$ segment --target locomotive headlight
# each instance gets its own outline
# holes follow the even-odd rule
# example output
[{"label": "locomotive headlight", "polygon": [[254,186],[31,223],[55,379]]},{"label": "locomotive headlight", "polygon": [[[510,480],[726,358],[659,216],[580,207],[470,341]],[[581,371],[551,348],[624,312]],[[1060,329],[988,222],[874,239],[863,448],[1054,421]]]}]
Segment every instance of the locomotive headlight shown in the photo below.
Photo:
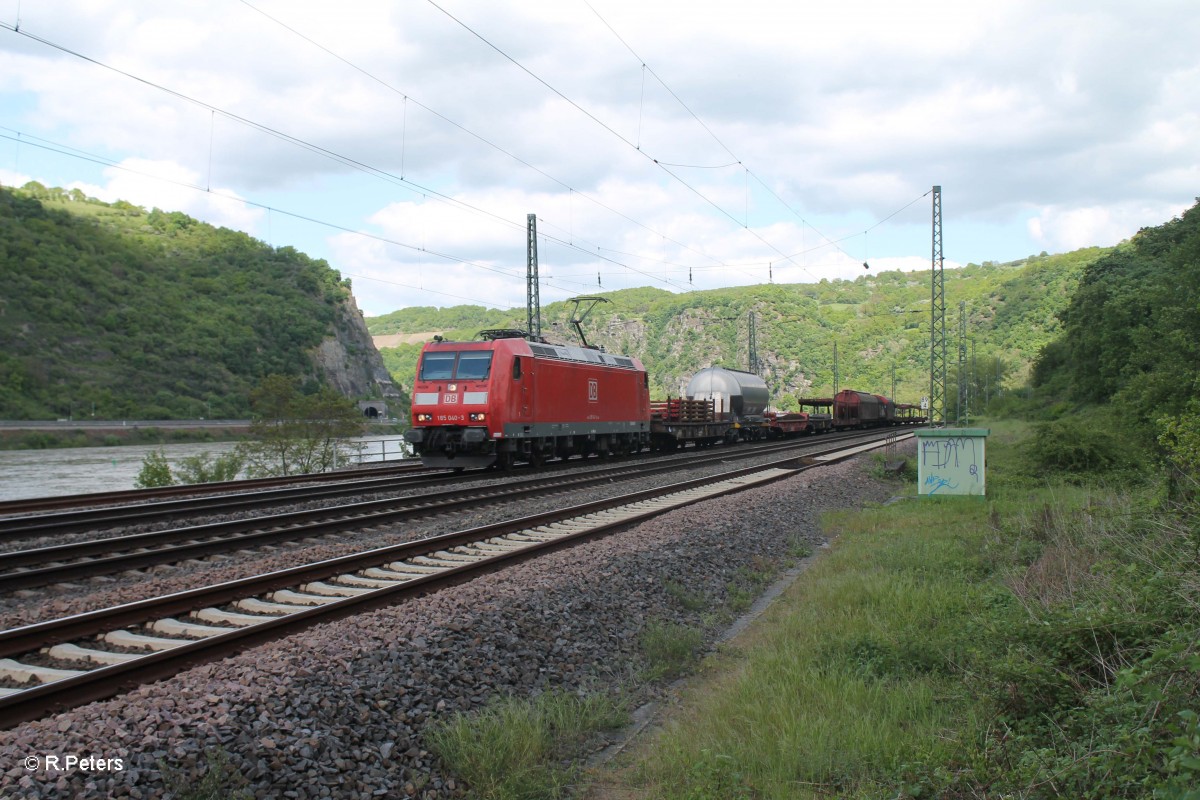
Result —
[{"label": "locomotive headlight", "polygon": [[481,412],[474,412],[469,414],[469,420],[476,422],[481,422],[485,421],[486,417],[485,413]]},{"label": "locomotive headlight", "polygon": [[447,385],[447,390],[451,392],[453,392],[457,390],[457,384],[453,383],[451,383]]},{"label": "locomotive headlight", "polygon": [[418,413],[416,416],[416,422],[428,422],[432,421],[432,414],[426,413]]}]

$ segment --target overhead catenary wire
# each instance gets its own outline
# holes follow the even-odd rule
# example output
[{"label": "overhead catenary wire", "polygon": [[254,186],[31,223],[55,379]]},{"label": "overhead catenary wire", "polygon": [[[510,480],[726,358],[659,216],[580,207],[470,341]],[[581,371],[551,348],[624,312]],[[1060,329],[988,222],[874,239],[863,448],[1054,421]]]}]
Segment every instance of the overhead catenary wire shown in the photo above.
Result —
[{"label": "overhead catenary wire", "polygon": [[[214,116],[219,115],[364,173],[403,187],[416,194],[432,196],[441,201],[487,216],[504,225],[515,228],[523,227],[514,221],[433,189],[375,167],[231,112],[143,78],[71,49],[30,33],[26,30],[18,33],[40,43],[83,60],[210,111]],[[648,273],[640,273],[654,280],[662,280],[669,285],[675,284]],[[566,247],[581,249],[567,241],[560,241]],[[0,23],[1,27],[17,32],[14,27]],[[203,187],[190,187],[203,191]]]},{"label": "overhead catenary wire", "polygon": [[[743,167],[748,177],[753,177],[755,181],[801,222],[832,246],[848,257],[848,253],[839,246],[840,242],[853,237],[849,236],[834,240],[828,237],[809,222],[786,202],[764,181],[747,166],[650,66],[646,61],[595,8],[586,0],[582,1],[621,44],[641,63],[644,70],[649,72],[672,97],[734,161],[730,166],[736,164]],[[928,191],[904,206],[871,226],[867,231],[873,230],[932,192]],[[784,258],[790,261],[794,257],[823,248],[823,247],[805,249]],[[815,279],[811,272],[801,264],[802,269]]]},{"label": "overhead catenary wire", "polygon": [[[88,152],[0,125],[0,131],[9,131],[11,135],[0,133],[0,137],[21,144],[170,184],[264,210],[269,214],[274,213],[396,246],[511,277],[519,277],[519,272],[490,266],[448,254],[430,250],[425,245],[414,245],[347,227],[340,224],[290,211],[242,197],[130,167]],[[724,263],[689,265],[620,250],[596,246],[597,250],[588,254],[615,266],[645,274],[622,261],[603,255],[605,251],[628,257],[646,259],[674,268],[667,272],[688,273],[688,283],[692,283],[693,271],[726,270],[731,267],[744,268],[770,268],[769,262]],[[587,281],[571,279],[593,274],[589,272],[578,273],[560,272],[543,278],[543,282],[552,288],[567,292],[573,291],[550,281],[557,280],[587,286]],[[552,222],[546,222],[539,217],[539,238],[568,248],[581,249],[567,240],[544,232],[546,227],[557,228]],[[433,292],[422,287],[345,272],[352,277]],[[448,295],[486,305],[490,301],[453,295]],[[813,251],[825,248],[818,246]]]},{"label": "overhead catenary wire", "polygon": [[[785,207],[794,214],[796,213],[755,174],[741,160],[653,69],[647,66],[647,70],[674,99],[735,162],[744,169],[747,176],[753,176],[755,180],[766,188]],[[640,62],[645,66],[646,62],[613,27],[587,0],[583,0],[585,4],[614,36]],[[742,226],[783,258],[790,261],[792,257],[787,255],[770,243],[757,232],[751,229],[748,223],[748,188],[746,218]],[[798,265],[815,280],[817,278],[803,265]],[[736,223],[736,218],[721,209],[724,214]]]},{"label": "overhead catenary wire", "polygon": [[[183,94],[108,65],[37,36],[30,36],[28,31],[19,31],[16,26],[9,29],[39,42],[123,75],[129,78],[210,110],[210,153],[209,186],[211,190],[211,150],[213,138],[212,126],[218,113],[225,117],[282,140],[378,178],[391,182],[404,188],[472,212],[485,215],[505,225],[515,228],[521,227],[518,223],[461,200],[412,181],[405,176],[405,169],[402,161],[401,176],[396,176],[386,171],[311,143],[292,135],[258,123],[187,96]],[[407,107],[410,100],[423,109],[509,157],[569,190],[573,194],[578,193],[584,195],[586,199],[632,223],[661,236],[659,232],[579,191],[534,165],[524,160],[488,139],[470,130],[431,108],[422,104],[344,58],[310,38],[256,8],[250,3],[242,0],[244,5],[292,32],[366,76],[400,95],[403,99],[405,112],[404,137],[407,137]],[[680,164],[651,158],[648,154],[644,154],[658,167],[740,227],[748,229],[748,215],[741,220],[724,210],[720,205],[709,198],[673,171],[679,169],[720,169],[742,164],[739,160],[723,165]],[[480,38],[564,100],[581,111],[627,145],[631,143],[597,117],[538,77],[531,71],[519,64],[478,34],[467,28],[472,33]],[[565,247],[575,249],[587,254],[591,257],[600,257],[601,248],[597,245],[594,249],[586,249],[575,239],[579,238],[572,222],[569,226],[566,240],[549,236],[543,237]],[[651,75],[663,85],[692,116],[732,157],[737,158],[732,152],[677,95],[645,62],[640,62]],[[622,263],[614,259],[605,259],[609,262],[646,277],[673,286],[678,286],[663,274],[657,274]],[[756,231],[750,231],[783,258],[787,259],[811,251],[806,249],[790,256],[779,251]],[[672,243],[703,256],[708,260],[720,261],[678,241],[671,239]],[[723,263],[716,267],[700,266],[696,269],[737,269],[740,265]],[[772,190],[752,171],[742,165],[747,175],[770,191]],[[431,5],[457,22],[463,24],[431,0]],[[640,153],[640,137],[641,109],[639,109],[639,141],[633,145]],[[836,241],[823,237],[835,247],[840,240]],[[474,263],[467,259],[460,259],[461,263],[469,264]],[[808,224],[801,216],[801,220],[819,234],[816,228]],[[876,227],[889,219],[889,217],[872,227]],[[761,268],[761,262],[754,265],[746,265]],[[267,208],[261,204],[251,204],[257,206]],[[638,254],[636,258],[646,258]],[[804,266],[800,265],[803,270],[808,271]],[[620,252],[610,248],[611,252]],[[810,271],[809,276],[815,277]]]},{"label": "overhead catenary wire", "polygon": [[[28,146],[41,149],[189,189],[221,199],[240,203],[272,213],[409,250],[437,257],[452,262],[497,273],[509,277],[519,277],[517,272],[487,265],[435,250],[344,226],[340,224],[254,201],[243,197],[231,195],[186,182],[135,169],[73,148],[61,147],[38,138],[26,135],[19,140]],[[492,302],[425,288],[404,283],[338,270],[342,274],[351,277],[410,288],[485,305]],[[0,133],[0,138],[18,141],[17,136]],[[566,292],[571,292],[567,288],[550,283],[550,287]]]},{"label": "overhead catenary wire", "polygon": [[[500,153],[553,182],[573,194],[577,194],[601,208],[649,232],[661,235],[658,231],[581,191],[487,138],[421,102],[309,36],[257,7],[248,0],[239,0],[242,4],[385,88],[403,98],[406,110],[409,102]],[[707,257],[704,253],[695,250],[685,243],[670,239],[673,244]],[[663,280],[651,274],[633,270],[652,280]],[[562,242],[566,247],[573,247],[572,242]]]},{"label": "overhead catenary wire", "polygon": [[[641,149],[638,143],[633,142],[575,101],[549,83],[502,49],[445,9],[433,0],[425,0],[432,6],[440,11],[541,85],[632,149],[648,159],[677,182],[732,221],[738,223],[738,219],[721,206],[668,168],[665,163],[661,162]],[[772,246],[756,232],[751,230],[754,235],[781,255],[784,254]]]},{"label": "overhead catenary wire", "polygon": [[[335,152],[292,135],[231,112],[103,62],[72,49],[26,31],[19,31],[22,36],[133,80],[187,102],[209,110],[213,121],[218,113],[227,118],[359,171],[402,186],[410,191],[437,198],[441,201],[488,216],[506,225],[518,227],[514,222],[433,189]],[[437,116],[553,180],[566,188],[570,187],[484,138],[434,111],[422,106]],[[375,80],[374,76],[305,36],[296,32],[302,38]],[[674,286],[672,281],[623,264],[632,271],[654,280],[659,280]],[[647,229],[652,230],[625,215],[619,214],[624,218]],[[567,247],[575,247],[571,241],[560,242]],[[252,5],[243,0],[244,4],[253,9]],[[282,23],[277,23],[290,30],[295,31]],[[0,27],[8,27],[0,22]],[[681,246],[687,246],[671,240]]]}]

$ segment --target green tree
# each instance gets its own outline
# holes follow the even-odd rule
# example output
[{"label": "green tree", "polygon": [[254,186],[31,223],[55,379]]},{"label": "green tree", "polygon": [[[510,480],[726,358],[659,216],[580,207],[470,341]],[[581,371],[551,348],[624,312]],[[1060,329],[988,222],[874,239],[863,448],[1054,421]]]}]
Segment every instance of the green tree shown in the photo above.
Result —
[{"label": "green tree", "polygon": [[302,394],[295,380],[282,375],[269,375],[250,396],[256,415],[251,424],[252,442],[239,445],[238,452],[243,459],[250,477],[302,474],[326,471],[347,460],[354,450],[348,440],[362,434],[364,422],[355,405],[327,386],[310,395]]},{"label": "green tree", "polygon": [[63,416],[64,401],[93,410],[98,419],[188,418],[211,415],[203,401],[219,397],[222,417],[249,417],[249,392],[264,374],[284,373],[300,378],[317,376],[310,353],[337,330],[337,319],[348,312],[341,304],[349,295],[340,275],[326,264],[288,248],[276,249],[240,233],[211,226],[177,212],[144,211],[127,203],[108,204],[33,183],[19,190],[0,187],[0,275],[5,283],[0,303],[0,339],[6,346],[0,365],[0,419],[43,419]]},{"label": "green tree", "polygon": [[[1061,344],[1045,350],[1043,358],[1062,366],[1070,376],[1071,399],[1084,402],[1118,401],[1132,422],[1146,425],[1164,414],[1181,414],[1189,396],[1188,390],[1200,376],[1200,202],[1178,218],[1160,226],[1141,230],[1132,240],[1086,268],[1071,302],[1060,314],[1063,325]],[[1034,370],[1038,378],[1050,378],[1055,369]]]},{"label": "green tree", "polygon": [[133,484],[137,488],[154,488],[175,485],[177,482],[173,477],[164,453],[161,448],[149,453],[143,460],[143,464]]},{"label": "green tree", "polygon": [[177,482],[184,484],[193,484],[230,481],[235,480],[244,466],[244,457],[236,449],[214,459],[207,451],[182,459],[178,468],[173,473]]},{"label": "green tree", "polygon": [[[1185,495],[1195,496],[1200,494],[1200,399],[1193,397],[1181,415],[1163,417],[1157,420],[1159,433],[1158,442],[1165,451],[1167,459],[1173,469],[1170,477],[1172,494],[1176,496]],[[1195,389],[1200,390],[1199,380]]]}]

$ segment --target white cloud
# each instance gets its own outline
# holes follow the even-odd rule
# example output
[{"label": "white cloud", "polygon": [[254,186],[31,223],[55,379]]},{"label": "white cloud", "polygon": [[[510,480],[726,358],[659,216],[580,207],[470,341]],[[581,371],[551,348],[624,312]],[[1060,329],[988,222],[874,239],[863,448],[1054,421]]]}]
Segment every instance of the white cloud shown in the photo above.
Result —
[{"label": "white cloud", "polygon": [[1141,228],[1158,225],[1177,216],[1186,209],[1187,205],[1164,206],[1122,204],[1110,206],[1097,206],[1078,208],[1046,207],[1028,221],[1028,229],[1033,240],[1051,252],[1062,252],[1090,246],[1111,246],[1129,238]]},{"label": "white cloud", "polygon": [[122,200],[147,209],[157,208],[170,211],[180,211],[219,227],[226,227],[254,234],[266,213],[261,209],[250,207],[231,190],[217,187],[205,192],[193,187],[203,186],[199,175],[177,164],[136,159],[128,159],[117,167],[106,168],[103,172],[108,181],[102,185],[92,185],[76,181],[63,188],[78,188],[87,195],[106,202]]},{"label": "white cloud", "polygon": [[[213,191],[211,195],[118,173],[107,173],[88,194],[177,210],[262,236],[263,212],[233,196],[401,242],[406,248],[347,234],[328,238],[328,252],[313,252],[356,280],[355,291],[367,313],[385,313],[400,304],[452,304],[462,297],[509,305],[524,303],[524,216],[536,212],[544,240],[540,256],[552,297],[603,286],[711,286],[766,279],[768,262],[776,282],[860,275],[862,262],[927,265],[928,238],[910,234],[929,219],[925,203],[873,227],[937,183],[946,187],[946,221],[969,220],[973,237],[954,239],[956,258],[977,262],[1121,240],[1145,225],[1159,224],[1191,203],[1200,174],[1200,72],[1194,54],[1200,23],[1188,0],[1164,0],[1150,9],[1118,2],[964,4],[938,0],[899,4],[883,0],[818,5],[770,0],[605,0],[594,4],[454,3],[444,6],[461,24],[421,0],[364,0],[335,11],[311,0],[267,0],[216,6],[201,0],[45,0],[19,6],[22,30],[124,71],[122,75],[8,31],[0,31],[0,125]],[[41,175],[24,149],[4,170]],[[456,208],[420,196],[433,191],[462,201]],[[18,7],[0,4],[0,22],[14,23]],[[435,259],[434,251],[489,268]],[[1031,213],[1026,236],[1009,235]],[[825,239],[842,240],[841,247],[814,248]]]},{"label": "white cloud", "polygon": [[0,186],[13,187],[20,187],[34,179],[31,176],[2,168],[0,168]]}]

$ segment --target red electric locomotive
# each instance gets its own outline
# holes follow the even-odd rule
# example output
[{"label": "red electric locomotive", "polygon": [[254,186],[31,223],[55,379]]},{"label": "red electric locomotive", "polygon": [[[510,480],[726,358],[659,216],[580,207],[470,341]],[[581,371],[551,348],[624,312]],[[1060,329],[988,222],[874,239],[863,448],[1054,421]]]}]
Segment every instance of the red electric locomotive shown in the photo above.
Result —
[{"label": "red electric locomotive", "polygon": [[426,466],[459,468],[506,467],[519,460],[539,464],[548,457],[633,452],[648,446],[650,435],[650,405],[647,373],[638,359],[605,353],[593,348],[549,344],[527,340],[522,331],[483,331],[482,341],[456,342],[436,340],[423,347],[412,392],[412,429],[404,434]]}]

